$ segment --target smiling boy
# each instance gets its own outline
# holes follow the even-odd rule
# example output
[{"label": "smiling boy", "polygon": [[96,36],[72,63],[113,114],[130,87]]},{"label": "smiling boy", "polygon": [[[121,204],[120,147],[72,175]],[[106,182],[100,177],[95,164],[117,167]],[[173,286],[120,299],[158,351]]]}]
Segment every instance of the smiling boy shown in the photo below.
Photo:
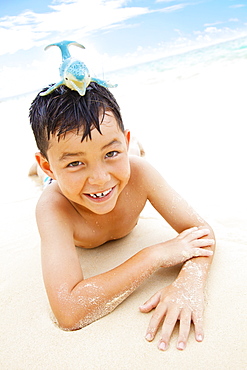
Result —
[{"label": "smiling boy", "polygon": [[[39,151],[36,155],[36,159],[41,169],[54,181],[43,192],[37,205],[37,222],[41,238],[42,266],[45,285],[51,307],[61,328],[68,330],[78,329],[96,320],[110,312],[126,298],[146,279],[159,269],[178,264],[187,260],[174,283],[158,292],[139,309],[143,312],[148,312],[154,309],[146,334],[146,339],[151,341],[162,324],[162,333],[158,349],[166,350],[176,322],[180,319],[180,328],[177,349],[185,349],[192,321],[195,326],[196,341],[201,341],[203,337],[202,317],[203,313],[203,293],[215,243],[213,231],[167,183],[157,171],[143,158],[129,155],[130,132],[124,128],[119,108],[112,94],[105,88],[92,82],[83,97],[63,86],[46,96],[37,96],[30,109],[30,120]],[[92,248],[99,246],[110,240],[121,238],[129,234],[135,226],[147,200],[179,234],[177,238],[144,248],[129,259],[113,269],[99,275],[84,279],[82,270],[75,247]]]}]

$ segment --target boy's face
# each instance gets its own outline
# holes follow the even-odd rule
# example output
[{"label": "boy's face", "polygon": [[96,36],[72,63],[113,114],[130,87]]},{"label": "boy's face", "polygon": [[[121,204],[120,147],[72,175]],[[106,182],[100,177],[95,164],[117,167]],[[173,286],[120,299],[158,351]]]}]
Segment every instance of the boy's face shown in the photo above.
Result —
[{"label": "boy's face", "polygon": [[42,169],[51,177],[56,180],[64,196],[72,202],[96,214],[105,214],[113,210],[116,204],[118,197],[129,181],[130,173],[130,168],[128,156],[129,131],[123,133],[119,128],[115,118],[111,111],[107,111],[101,126],[102,135],[95,129],[91,130],[92,140],[86,138],[81,142],[81,133],[77,134],[69,132],[58,141],[56,136],[52,136],[49,142],[49,148],[47,152],[48,161],[42,157],[40,153],[36,153],[36,157]]}]

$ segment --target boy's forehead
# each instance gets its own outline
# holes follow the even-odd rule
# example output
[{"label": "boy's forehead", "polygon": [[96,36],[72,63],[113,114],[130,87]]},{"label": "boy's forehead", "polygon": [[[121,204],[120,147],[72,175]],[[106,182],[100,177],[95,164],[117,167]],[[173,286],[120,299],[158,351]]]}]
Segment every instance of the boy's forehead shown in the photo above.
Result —
[{"label": "boy's forehead", "polygon": [[95,141],[102,142],[110,138],[123,134],[112,112],[108,111],[104,114],[104,118],[102,114],[99,121],[103,120],[100,125],[101,134],[95,127],[92,128],[91,133],[91,140],[88,135],[82,142],[81,138],[83,137],[84,131],[83,129],[78,132],[76,131],[69,131],[59,136],[56,134],[52,135],[49,141],[49,146],[48,150],[55,146],[61,148],[76,142],[81,145],[86,144],[84,143],[90,142],[94,143]]},{"label": "boy's forehead", "polygon": [[[105,126],[110,126],[108,127],[116,128],[120,130],[119,126],[116,119],[114,115],[111,111],[106,111],[105,113],[100,115],[99,117],[100,127],[101,128]],[[94,131],[94,128],[93,129]]]}]

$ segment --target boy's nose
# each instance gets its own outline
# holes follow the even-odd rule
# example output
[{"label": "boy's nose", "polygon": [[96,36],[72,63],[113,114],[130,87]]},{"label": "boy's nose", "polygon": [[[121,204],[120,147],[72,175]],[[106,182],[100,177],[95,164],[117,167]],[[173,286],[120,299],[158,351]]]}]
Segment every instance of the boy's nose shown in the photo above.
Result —
[{"label": "boy's nose", "polygon": [[111,177],[109,173],[102,168],[97,168],[99,169],[94,169],[90,175],[88,179],[88,181],[90,184],[91,185],[97,185],[102,186],[108,182],[110,181]]}]

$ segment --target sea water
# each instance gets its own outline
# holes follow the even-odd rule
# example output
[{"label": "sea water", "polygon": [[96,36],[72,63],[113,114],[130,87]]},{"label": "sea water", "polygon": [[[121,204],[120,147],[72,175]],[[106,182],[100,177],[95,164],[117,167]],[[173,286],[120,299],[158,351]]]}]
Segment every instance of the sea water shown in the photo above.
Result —
[{"label": "sea water", "polygon": [[189,74],[193,75],[194,71],[198,72],[211,65],[217,63],[230,63],[242,60],[247,61],[247,36],[208,46],[187,51],[182,53],[178,53],[158,59],[151,60],[151,61],[139,64],[109,73],[107,77],[116,78],[117,75],[118,78],[129,76],[135,80],[139,76],[144,77],[147,81],[152,79],[152,83],[156,77],[157,82],[164,77],[175,76],[182,79],[184,73],[187,78]]}]

